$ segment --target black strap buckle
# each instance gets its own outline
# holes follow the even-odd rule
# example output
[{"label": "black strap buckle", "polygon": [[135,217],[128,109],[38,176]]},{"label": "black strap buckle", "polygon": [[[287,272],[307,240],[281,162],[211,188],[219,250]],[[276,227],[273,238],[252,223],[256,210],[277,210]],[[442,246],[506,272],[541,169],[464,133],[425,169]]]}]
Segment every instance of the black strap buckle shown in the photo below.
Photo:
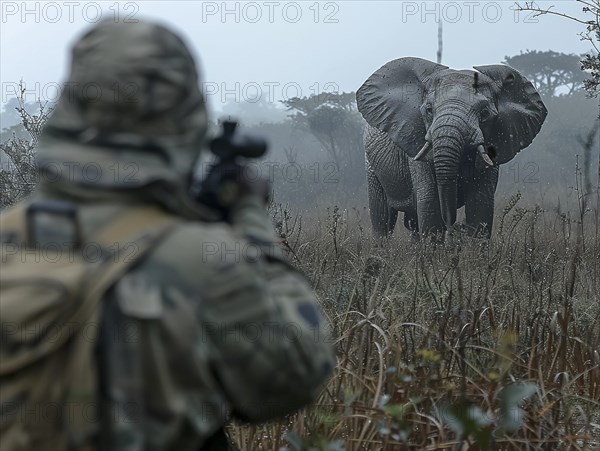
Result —
[{"label": "black strap buckle", "polygon": [[27,240],[30,247],[54,247],[58,249],[73,248],[79,248],[81,245],[81,234],[77,212],[77,208],[72,202],[63,200],[48,199],[31,202],[26,211],[27,235]]}]

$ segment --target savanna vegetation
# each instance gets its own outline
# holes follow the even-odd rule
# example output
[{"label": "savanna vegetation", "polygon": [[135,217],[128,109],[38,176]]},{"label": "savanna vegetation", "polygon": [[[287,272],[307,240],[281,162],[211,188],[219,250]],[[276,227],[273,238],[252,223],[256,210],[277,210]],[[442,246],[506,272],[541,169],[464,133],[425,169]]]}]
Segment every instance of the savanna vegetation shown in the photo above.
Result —
[{"label": "savanna vegetation", "polygon": [[[315,406],[280,422],[256,426],[232,425],[229,433],[239,449],[293,450],[600,450],[600,240],[598,179],[600,139],[597,103],[585,96],[579,74],[564,72],[562,82],[551,79],[543,97],[550,114],[535,143],[502,169],[497,198],[495,229],[490,243],[465,238],[457,245],[414,244],[402,228],[383,245],[370,238],[370,226],[364,200],[364,180],[349,166],[339,172],[354,174],[328,189],[316,184],[280,180],[279,202],[271,206],[275,222],[292,261],[306,274],[318,293],[330,324],[339,362],[334,375],[323,390]],[[317,135],[306,119],[303,130]],[[302,152],[296,152],[293,162],[302,161]],[[551,59],[554,52],[539,52]],[[573,64],[573,55],[563,59]]]},{"label": "savanna vegetation", "polygon": [[233,426],[229,431],[240,449],[347,450],[454,450],[458,449],[537,450],[592,450],[600,448],[600,300],[600,244],[597,218],[585,210],[581,177],[579,181],[581,213],[576,218],[522,205],[519,193],[498,210],[498,225],[490,244],[465,238],[458,247],[409,242],[408,236],[395,236],[380,247],[370,239],[366,216],[359,210],[328,209],[319,221],[307,221],[278,205],[272,208],[280,234],[285,239],[292,261],[306,274],[317,291],[331,326],[339,365],[315,406],[281,422],[257,426]]},{"label": "savanna vegetation", "polygon": [[[550,112],[545,125],[534,143],[501,171],[494,233],[489,243],[466,238],[450,246],[411,242],[407,233],[400,231],[383,243],[373,242],[363,197],[352,197],[360,178],[340,179],[327,206],[314,209],[315,197],[309,189],[312,207],[302,209],[302,202],[275,203],[271,208],[278,231],[293,262],[307,275],[320,297],[330,323],[338,360],[336,371],[312,407],[280,422],[254,426],[232,425],[229,430],[232,440],[240,449],[301,450],[600,450],[600,251],[600,158],[600,135],[597,103],[588,97],[597,97],[598,55],[565,55],[554,52],[528,52],[505,59],[524,71],[530,71]],[[587,37],[599,33],[597,20],[588,27]],[[299,110],[313,136],[320,139],[310,127],[309,113]],[[293,199],[293,191],[281,190],[278,198]],[[580,69],[592,70],[592,78],[583,78]]]},{"label": "savanna vegetation", "polygon": [[[312,407],[278,422],[250,426],[233,423],[227,432],[239,449],[287,450],[600,450],[600,195],[597,176],[600,143],[597,102],[584,96],[580,74],[558,71],[561,77],[538,77],[550,115],[532,146],[503,168],[497,196],[495,229],[490,243],[464,237],[452,246],[412,241],[402,227],[384,244],[372,240],[367,212],[361,137],[362,123],[351,93],[327,93],[307,98],[286,100],[289,117],[281,122],[255,124],[246,128],[270,137],[272,154],[258,167],[273,179],[276,195],[270,209],[277,231],[291,260],[313,284],[331,327],[331,337],[337,356],[336,370]],[[2,209],[26,195],[35,186],[34,153],[39,131],[51,109],[47,104],[35,113],[22,97],[15,106],[21,123],[2,130],[0,183]],[[506,59],[533,69],[541,57],[556,58],[554,52],[531,52]],[[572,72],[574,59],[565,54],[560,61],[567,61]]]}]

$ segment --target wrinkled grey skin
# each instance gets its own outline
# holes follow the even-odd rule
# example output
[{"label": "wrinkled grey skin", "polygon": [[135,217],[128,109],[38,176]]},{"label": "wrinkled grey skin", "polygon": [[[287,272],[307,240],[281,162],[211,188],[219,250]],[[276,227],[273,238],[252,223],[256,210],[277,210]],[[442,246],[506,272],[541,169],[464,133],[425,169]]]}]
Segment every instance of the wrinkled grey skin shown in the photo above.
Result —
[{"label": "wrinkled grey skin", "polygon": [[[548,112],[533,85],[517,71],[505,65],[479,66],[472,70],[455,70],[418,58],[401,58],[388,63],[373,74],[357,92],[358,108],[368,124],[364,134],[371,220],[375,234],[381,238],[393,232],[399,210],[404,213],[404,225],[416,235],[450,233],[454,228],[458,208],[465,206],[466,227],[470,234],[489,238],[493,222],[494,198],[500,165],[509,161],[522,149],[528,146],[540,130]],[[426,142],[430,143],[425,153],[421,152]]]}]

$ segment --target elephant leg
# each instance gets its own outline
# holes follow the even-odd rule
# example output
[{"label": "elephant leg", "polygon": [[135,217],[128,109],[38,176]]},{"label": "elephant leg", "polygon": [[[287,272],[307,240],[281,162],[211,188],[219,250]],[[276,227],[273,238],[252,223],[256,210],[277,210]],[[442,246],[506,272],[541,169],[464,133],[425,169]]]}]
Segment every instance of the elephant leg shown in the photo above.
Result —
[{"label": "elephant leg", "polygon": [[468,232],[471,236],[481,237],[489,239],[492,231],[494,211],[494,197],[498,181],[499,169],[497,165],[486,169],[483,174],[472,183],[467,190],[465,198],[465,208],[466,224]]},{"label": "elephant leg", "polygon": [[433,165],[430,161],[409,162],[416,198],[418,231],[420,235],[429,235],[436,234],[443,237],[444,227],[444,223],[441,214],[438,193]]},{"label": "elephant leg", "polygon": [[387,197],[380,182],[372,171],[368,170],[367,176],[368,178],[368,193],[370,216],[373,229],[376,236],[380,238],[390,236],[394,229],[397,219],[398,212],[389,206]]},{"label": "elephant leg", "polygon": [[408,211],[404,213],[404,224],[405,228],[411,232],[411,236],[414,240],[418,240],[419,236],[418,227],[418,218],[416,212]]},{"label": "elephant leg", "polygon": [[398,211],[391,207],[389,207],[388,210],[387,233],[388,236],[392,234],[395,228],[397,222],[398,212]]}]

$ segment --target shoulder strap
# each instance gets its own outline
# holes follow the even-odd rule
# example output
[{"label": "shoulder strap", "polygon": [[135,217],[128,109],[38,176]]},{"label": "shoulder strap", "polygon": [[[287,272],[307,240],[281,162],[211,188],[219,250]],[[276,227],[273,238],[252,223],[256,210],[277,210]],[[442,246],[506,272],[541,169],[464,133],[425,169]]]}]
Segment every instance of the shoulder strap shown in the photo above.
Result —
[{"label": "shoulder strap", "polygon": [[[71,321],[82,326],[99,321],[101,313],[101,304],[105,294],[116,281],[143,258],[157,243],[176,227],[179,218],[167,214],[156,208],[135,208],[125,212],[98,232],[93,238],[102,249],[113,249],[114,253],[109,253],[99,267],[92,267],[84,280],[85,285],[81,291],[84,295]],[[74,345],[70,350],[71,354],[63,373],[67,389],[64,399],[65,405],[73,406],[74,418],[70,425],[65,426],[71,449],[93,449],[90,443],[102,428],[102,422],[86,420],[91,413],[92,418],[99,418],[97,409],[99,380],[97,361],[94,355],[94,342],[90,340],[75,340]],[[134,255],[124,252],[123,248],[131,246],[132,242],[137,247]]]},{"label": "shoulder strap", "polygon": [[[121,276],[127,272],[133,265],[141,260],[147,252],[173,229],[178,221],[177,217],[171,216],[156,208],[136,208],[126,212],[116,220],[101,230],[95,239],[99,245],[105,249],[118,243],[116,261],[110,258],[101,265],[94,273],[94,277],[88,277],[86,281],[85,293],[86,301],[82,303],[82,307],[74,318],[75,321],[85,321],[93,312],[105,293],[117,280]],[[135,254],[126,256],[121,248],[132,244],[133,242],[136,246]]]},{"label": "shoulder strap", "polygon": [[24,229],[26,223],[25,218],[25,212],[27,207],[26,203],[22,202],[0,213],[0,234]]},{"label": "shoulder strap", "polygon": [[[104,250],[116,247],[115,253],[107,254],[101,263],[92,266],[85,277],[81,291],[83,298],[73,310],[68,319],[70,323],[82,326],[94,315],[106,291],[131,267],[142,259],[147,252],[176,226],[178,218],[170,215],[154,207],[134,207],[124,213],[104,227],[92,239]],[[8,374],[36,360],[39,355],[45,355],[65,344],[76,330],[69,330],[73,333],[61,333],[53,340],[45,341],[34,354],[22,354],[17,358],[2,362],[0,374]],[[3,215],[1,223],[2,231],[11,230],[23,231],[26,226],[25,214],[27,205],[20,205]],[[133,243],[136,247],[135,255],[126,254],[121,248]]]}]

